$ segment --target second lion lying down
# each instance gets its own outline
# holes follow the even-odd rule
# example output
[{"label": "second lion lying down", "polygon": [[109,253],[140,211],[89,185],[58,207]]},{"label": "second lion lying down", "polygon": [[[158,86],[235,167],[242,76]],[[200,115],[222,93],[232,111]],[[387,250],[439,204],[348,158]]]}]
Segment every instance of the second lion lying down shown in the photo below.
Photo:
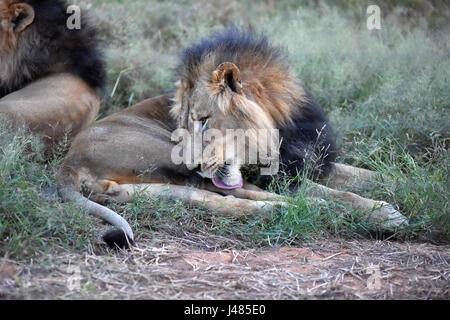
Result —
[{"label": "second lion lying down", "polygon": [[[111,223],[123,231],[111,233],[104,238],[111,245],[126,247],[128,242],[133,243],[133,233],[127,222],[115,212],[99,204],[109,201],[131,201],[137,191],[150,195],[182,200],[223,214],[241,214],[271,212],[275,207],[287,205],[282,197],[263,190],[270,181],[270,177],[261,175],[257,169],[268,165],[261,162],[250,165],[245,156],[233,151],[222,152],[227,140],[226,130],[242,129],[250,133],[243,143],[246,150],[260,141],[256,138],[258,130],[278,130],[277,149],[272,156],[279,157],[281,171],[289,176],[296,176],[308,168],[308,177],[316,179],[328,177],[330,185],[343,183],[350,179],[370,180],[376,176],[374,172],[334,163],[336,151],[332,142],[332,130],[324,112],[291,71],[282,52],[269,45],[265,37],[230,29],[192,46],[183,52],[178,72],[178,89],[174,96],[165,95],[150,99],[99,121],[79,134],[75,139],[58,175],[59,192],[64,200],[73,200],[89,212]],[[309,181],[312,196],[320,197],[326,195],[365,211],[369,217],[387,227],[395,227],[408,221],[388,203],[364,198],[352,193],[339,191]],[[213,140],[198,152],[192,151],[191,162],[174,163],[172,152],[176,143],[170,138],[175,129],[183,129],[191,135],[202,135],[212,130],[223,135]],[[204,151],[211,146],[220,151],[206,157]]]}]

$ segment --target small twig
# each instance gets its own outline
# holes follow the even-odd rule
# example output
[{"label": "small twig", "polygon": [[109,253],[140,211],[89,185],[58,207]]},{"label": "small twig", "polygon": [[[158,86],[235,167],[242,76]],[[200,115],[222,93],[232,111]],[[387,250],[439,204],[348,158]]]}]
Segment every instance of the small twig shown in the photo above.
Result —
[{"label": "small twig", "polygon": [[116,91],[122,75],[126,72],[130,71],[134,69],[134,67],[133,66],[122,70],[119,74],[113,89],[110,96],[112,98],[114,95]]},{"label": "small twig", "polygon": [[328,257],[322,259],[322,261],[326,261],[333,258],[334,257],[339,255],[343,253],[344,252],[339,252],[337,253],[332,255]]}]

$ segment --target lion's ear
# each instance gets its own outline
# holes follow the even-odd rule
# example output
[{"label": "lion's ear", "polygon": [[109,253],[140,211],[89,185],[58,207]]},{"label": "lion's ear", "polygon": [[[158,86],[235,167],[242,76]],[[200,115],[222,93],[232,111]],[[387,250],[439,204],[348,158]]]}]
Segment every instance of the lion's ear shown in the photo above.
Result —
[{"label": "lion's ear", "polygon": [[241,95],[242,91],[242,82],[240,78],[240,71],[238,67],[233,63],[229,62],[226,62],[219,65],[215,71],[213,72],[213,76],[212,80],[214,84],[218,85],[224,88],[228,88],[232,91]]},{"label": "lion's ear", "polygon": [[35,15],[34,9],[29,5],[24,3],[20,3],[11,6],[10,8],[12,15],[11,25],[14,32],[18,33],[24,30],[34,21]]}]

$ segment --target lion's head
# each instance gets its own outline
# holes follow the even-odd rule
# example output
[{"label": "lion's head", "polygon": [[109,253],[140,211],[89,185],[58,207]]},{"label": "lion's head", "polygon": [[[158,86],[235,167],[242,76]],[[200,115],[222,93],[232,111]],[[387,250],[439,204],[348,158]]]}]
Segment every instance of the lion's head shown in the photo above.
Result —
[{"label": "lion's head", "polygon": [[0,97],[22,88],[36,79],[49,74],[59,72],[68,72],[78,75],[90,85],[95,88],[103,87],[105,80],[103,57],[100,48],[101,42],[97,35],[97,29],[91,21],[88,14],[84,11],[80,29],[69,29],[67,23],[70,16],[67,12],[68,4],[67,0],[0,0]]},{"label": "lion's head", "polygon": [[[178,127],[187,129],[194,138],[199,134],[203,134],[202,152],[191,152],[193,163],[188,169],[194,169],[200,164],[200,175],[211,179],[218,188],[236,188],[242,186],[242,176],[240,170],[243,165],[247,164],[256,150],[259,161],[261,156],[258,149],[261,143],[261,134],[267,133],[266,139],[274,139],[273,131],[281,123],[290,122],[293,111],[293,106],[301,100],[303,90],[291,73],[280,52],[268,45],[265,37],[258,37],[251,33],[245,34],[232,29],[193,46],[184,52],[180,69],[180,79],[177,84],[178,88],[171,114],[178,122]],[[270,153],[264,155],[270,157]]]},{"label": "lion's head", "polygon": [[24,3],[19,0],[0,0],[0,49],[6,53],[6,51],[13,51],[16,49],[20,35],[25,30],[32,24],[35,18],[35,13],[33,7],[26,3]]}]

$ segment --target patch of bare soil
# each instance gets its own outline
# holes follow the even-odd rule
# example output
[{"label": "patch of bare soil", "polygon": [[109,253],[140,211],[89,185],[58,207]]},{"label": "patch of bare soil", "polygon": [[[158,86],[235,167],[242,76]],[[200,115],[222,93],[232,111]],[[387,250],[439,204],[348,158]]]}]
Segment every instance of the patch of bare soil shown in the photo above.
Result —
[{"label": "patch of bare soil", "polygon": [[0,259],[0,299],[77,299],[81,298],[110,299],[450,299],[450,246],[436,246],[429,244],[377,241],[323,242],[297,247],[288,247],[246,250],[203,251],[173,239],[160,240],[141,244],[140,248],[127,253],[90,252],[78,254],[64,252],[59,255],[54,255],[39,263],[14,261],[6,258]]}]

